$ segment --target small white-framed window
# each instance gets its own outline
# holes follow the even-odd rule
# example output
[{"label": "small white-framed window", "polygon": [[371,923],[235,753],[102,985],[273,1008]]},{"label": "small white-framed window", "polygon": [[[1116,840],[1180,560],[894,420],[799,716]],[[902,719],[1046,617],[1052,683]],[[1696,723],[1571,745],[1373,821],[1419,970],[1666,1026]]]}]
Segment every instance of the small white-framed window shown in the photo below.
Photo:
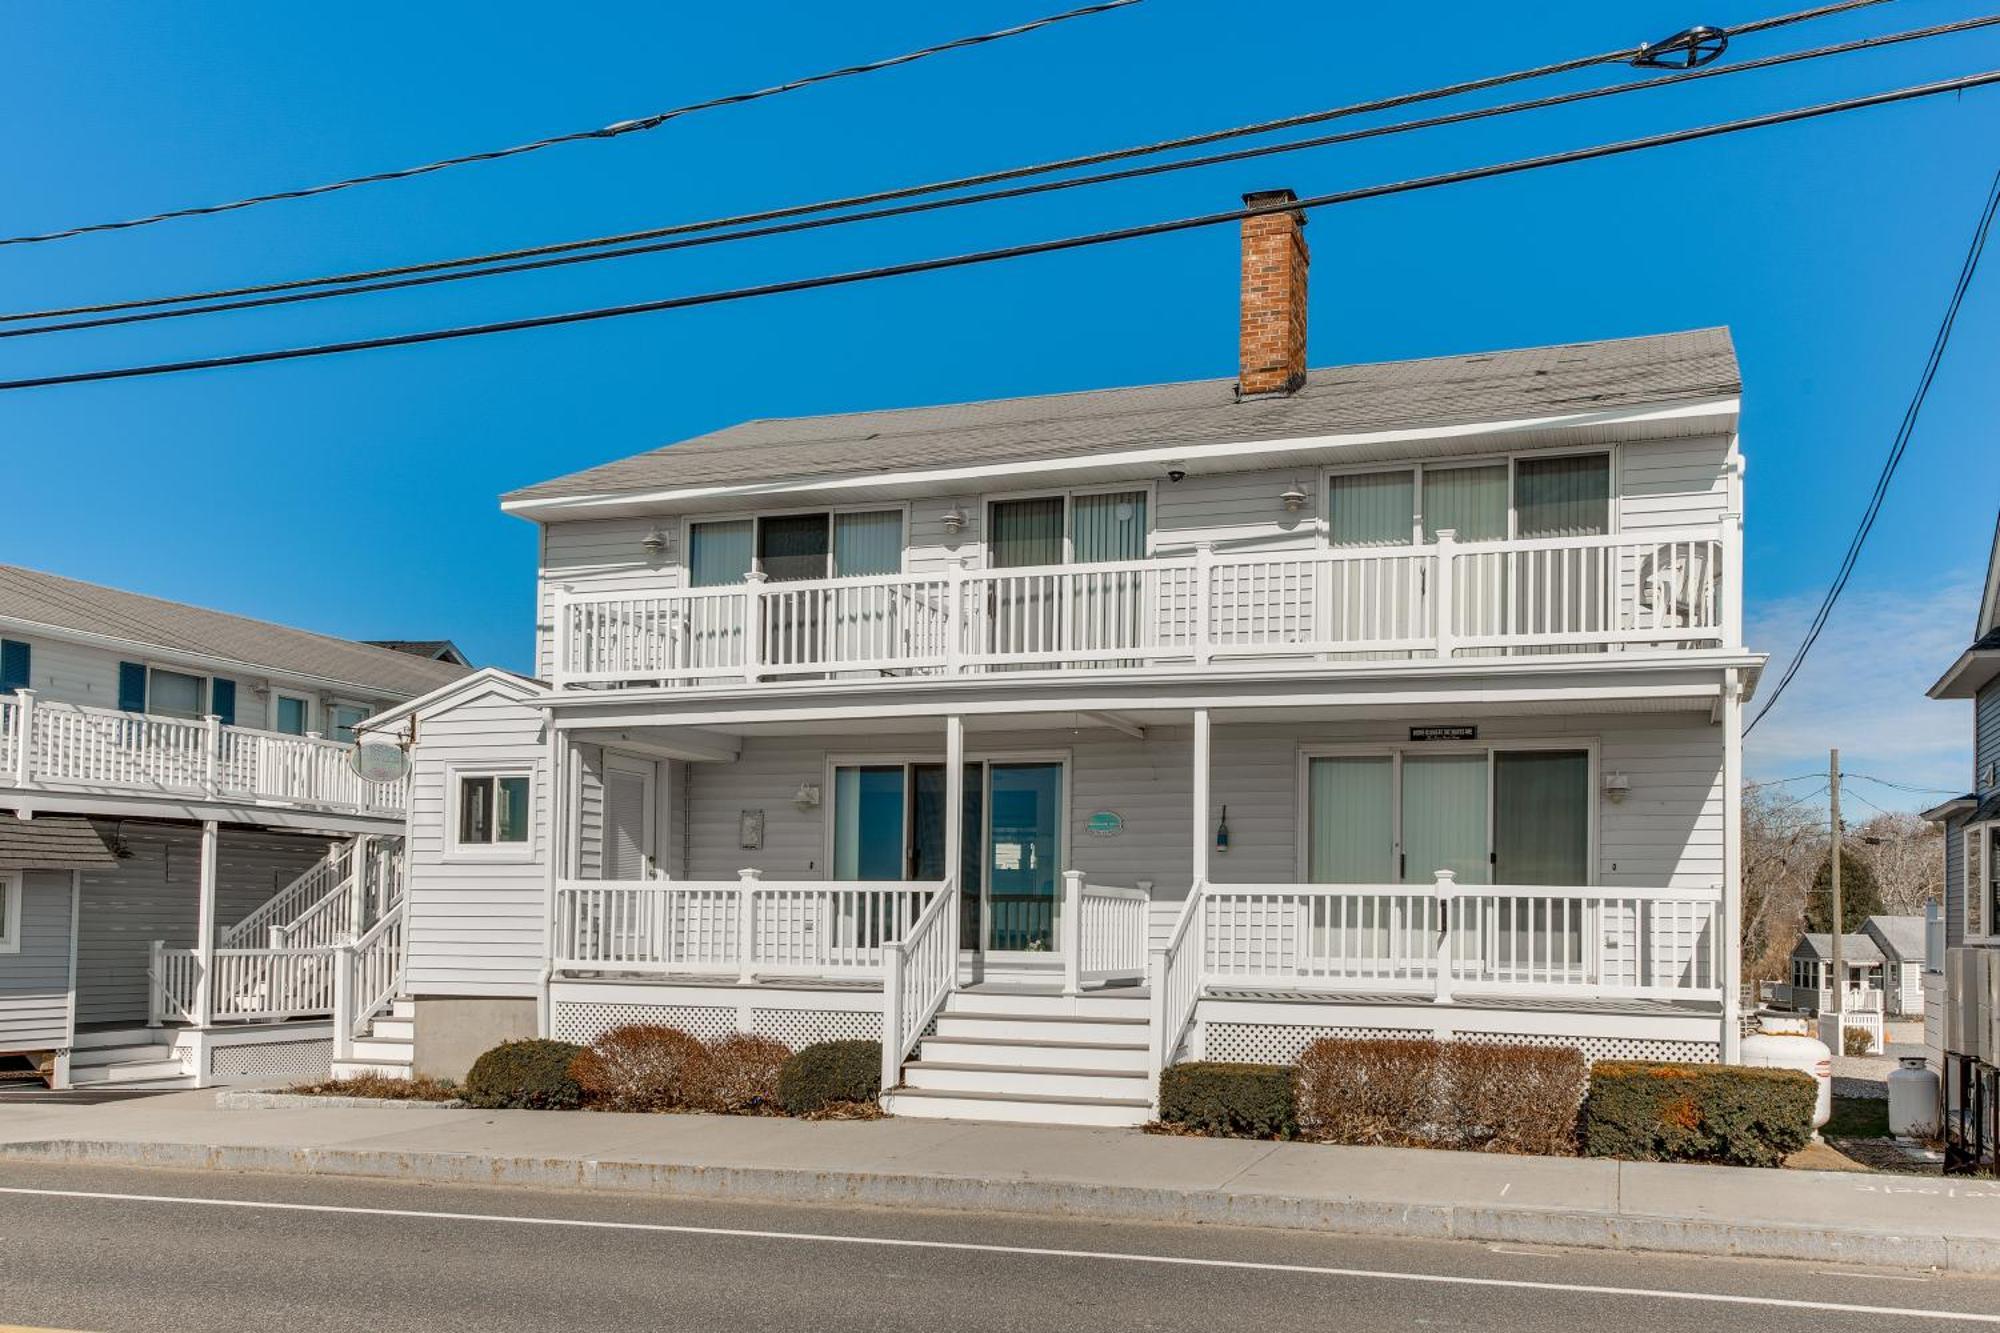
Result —
[{"label": "small white-framed window", "polygon": [[373,713],[373,709],[366,705],[337,701],[330,705],[326,711],[326,725],[324,734],[330,739],[351,743],[355,738],[355,728]]},{"label": "small white-framed window", "polygon": [[149,669],[146,709],[149,714],[186,719],[200,719],[205,715],[209,681],[204,677],[153,667]]},{"label": "small white-framed window", "polygon": [[288,735],[305,736],[311,729],[311,701],[305,696],[275,693],[272,697],[271,730]]},{"label": "small white-framed window", "polygon": [[527,769],[458,770],[452,774],[451,843],[454,852],[466,856],[524,859],[532,858],[533,774]]},{"label": "small white-framed window", "polygon": [[21,944],[21,921],[23,890],[23,873],[19,871],[0,871],[0,953],[11,954],[20,952]]}]

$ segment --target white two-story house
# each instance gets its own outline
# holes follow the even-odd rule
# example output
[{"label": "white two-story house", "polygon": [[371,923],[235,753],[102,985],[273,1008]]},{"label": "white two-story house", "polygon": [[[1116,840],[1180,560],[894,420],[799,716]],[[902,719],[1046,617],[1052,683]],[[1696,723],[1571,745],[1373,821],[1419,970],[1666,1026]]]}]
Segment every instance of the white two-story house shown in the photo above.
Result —
[{"label": "white two-story house", "polygon": [[466,673],[461,665],[135,594],[15,566],[0,565],[0,1069],[37,1070],[54,1085],[223,1082],[326,1070],[332,1054],[335,946],[349,943],[394,907],[407,797],[401,780],[368,781],[349,764],[361,721]]},{"label": "white two-story house", "polygon": [[743,424],[512,493],[502,505],[540,533],[536,681],[485,671],[369,723],[413,756],[406,997],[412,1040],[357,1039],[353,1061],[453,1075],[496,1039],[539,1032],[582,1042],[626,1021],[668,1022],[705,1036],[746,1028],[790,1042],[879,1036],[895,1114],[1133,1123],[1149,1117],[1157,1070],[1181,1057],[1284,1061],[1321,1034],[1421,1033],[1472,1042],[1568,1043],[1594,1056],[1733,1059],[1737,1040],[1739,715],[1764,659],[1743,645],[1738,367],[1723,330],[1369,365],[1306,368],[1304,219],[1283,210],[1244,223],[1240,372],[1227,379]]}]

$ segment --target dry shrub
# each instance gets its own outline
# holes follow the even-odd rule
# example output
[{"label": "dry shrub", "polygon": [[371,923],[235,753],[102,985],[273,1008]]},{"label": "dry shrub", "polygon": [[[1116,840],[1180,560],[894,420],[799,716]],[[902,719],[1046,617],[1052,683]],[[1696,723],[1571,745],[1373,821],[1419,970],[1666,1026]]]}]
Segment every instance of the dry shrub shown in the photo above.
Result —
[{"label": "dry shrub", "polygon": [[366,1074],[339,1079],[322,1080],[290,1087],[287,1091],[303,1095],[338,1096],[388,1100],[437,1101],[453,1101],[459,1099],[459,1088],[451,1080],[422,1075],[406,1078],[375,1074]]},{"label": "dry shrub", "polygon": [[1444,1046],[1444,1123],[1456,1148],[1545,1155],[1574,1155],[1577,1150],[1577,1114],[1589,1085],[1589,1065],[1577,1049],[1566,1047],[1545,1048],[1523,1045],[1479,1045],[1455,1041]]},{"label": "dry shrub", "polygon": [[1588,1065],[1575,1049],[1482,1045],[1421,1039],[1325,1039],[1309,1045],[1296,1066],[1298,1114],[1301,1136],[1325,1142],[1430,1147],[1571,1156],[1576,1150],[1576,1114],[1588,1084]]},{"label": "dry shrub", "polygon": [[1296,1103],[1300,1136],[1324,1142],[1410,1146],[1429,1142],[1423,1129],[1437,1118],[1440,1091],[1438,1073],[1442,1047],[1437,1041],[1420,1039],[1327,1039],[1312,1042],[1300,1056],[1296,1066]]},{"label": "dry shrub", "polygon": [[746,1033],[733,1033],[711,1042],[707,1047],[706,1080],[701,1099],[705,1110],[736,1114],[782,1114],[778,1092],[779,1072],[792,1053],[789,1047],[773,1039]]},{"label": "dry shrub", "polygon": [[596,1109],[647,1112],[702,1108],[708,1083],[709,1050],[696,1038],[675,1028],[644,1024],[623,1026],[607,1032],[575,1057],[569,1071],[582,1090],[586,1104]]}]

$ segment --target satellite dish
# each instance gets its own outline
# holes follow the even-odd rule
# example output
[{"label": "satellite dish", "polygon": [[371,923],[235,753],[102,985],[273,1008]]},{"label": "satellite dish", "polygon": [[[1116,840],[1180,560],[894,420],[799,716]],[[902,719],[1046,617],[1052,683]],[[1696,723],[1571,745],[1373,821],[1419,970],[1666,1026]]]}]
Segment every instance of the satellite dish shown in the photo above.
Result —
[{"label": "satellite dish", "polygon": [[364,742],[350,750],[349,761],[351,769],[365,781],[379,784],[396,782],[407,776],[410,766],[408,755],[397,745],[380,742]]}]

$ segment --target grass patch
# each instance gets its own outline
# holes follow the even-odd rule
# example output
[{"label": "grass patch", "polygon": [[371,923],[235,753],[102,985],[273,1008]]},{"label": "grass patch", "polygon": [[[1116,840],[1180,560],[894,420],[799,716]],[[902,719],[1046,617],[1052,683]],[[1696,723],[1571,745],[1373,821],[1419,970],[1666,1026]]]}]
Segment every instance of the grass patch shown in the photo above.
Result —
[{"label": "grass patch", "polygon": [[290,1087],[287,1091],[302,1095],[343,1096],[387,1100],[450,1101],[460,1098],[460,1090],[454,1081],[427,1076],[404,1078],[375,1075],[363,1075],[348,1078],[327,1080]]},{"label": "grass patch", "polygon": [[1887,1101],[1883,1099],[1835,1096],[1832,1100],[1831,1118],[1821,1131],[1823,1136],[1857,1138],[1885,1138],[1890,1136]]}]

